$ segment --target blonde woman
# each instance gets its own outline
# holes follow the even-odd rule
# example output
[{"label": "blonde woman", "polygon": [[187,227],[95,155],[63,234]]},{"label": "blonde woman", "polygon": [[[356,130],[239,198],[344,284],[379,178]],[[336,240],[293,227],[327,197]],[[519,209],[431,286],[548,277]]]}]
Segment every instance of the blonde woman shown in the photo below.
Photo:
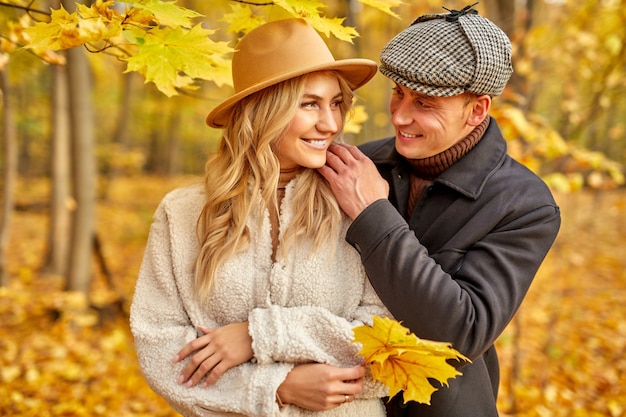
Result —
[{"label": "blonde woman", "polygon": [[388,313],[369,284],[357,252],[343,239],[349,223],[326,182],[316,170],[325,164],[327,147],[340,138],[346,114],[352,105],[352,91],[369,81],[376,73],[376,63],[361,59],[335,60],[320,36],[302,20],[290,19],[268,23],[248,33],[239,44],[233,58],[234,95],[214,109],[206,119],[210,126],[224,129],[220,146],[207,163],[204,185],[175,190],[165,197],[156,212],[131,308],[131,325],[140,362],[147,381],[175,410],[186,416],[385,416],[382,398],[387,390],[372,380],[356,353],[359,347],[351,343],[353,327]]}]

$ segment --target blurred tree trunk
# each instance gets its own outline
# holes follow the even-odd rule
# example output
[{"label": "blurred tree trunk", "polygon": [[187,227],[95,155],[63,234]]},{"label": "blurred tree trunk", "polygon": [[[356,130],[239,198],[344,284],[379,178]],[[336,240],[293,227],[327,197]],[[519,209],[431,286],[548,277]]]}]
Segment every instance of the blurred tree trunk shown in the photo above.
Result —
[{"label": "blurred tree trunk", "polygon": [[167,151],[164,156],[166,169],[166,174],[171,177],[180,171],[180,164],[181,140],[180,127],[181,115],[179,111],[175,111],[170,117],[169,132],[167,139]]},{"label": "blurred tree trunk", "polygon": [[[524,46],[524,38],[533,25],[533,15],[535,7],[535,0],[526,0],[524,3],[507,0],[485,0],[487,18],[491,20],[503,30],[511,40],[516,47],[513,59],[514,67],[516,61],[521,61],[524,57],[526,53]],[[507,86],[512,92],[528,99],[530,94],[528,82],[526,78],[517,72],[514,72]],[[519,103],[517,104],[529,109],[530,102],[526,100],[525,104]]]},{"label": "blurred tree trunk", "polygon": [[129,123],[132,112],[132,97],[134,92],[133,83],[136,74],[132,73],[122,74],[123,85],[121,91],[120,103],[117,122],[113,136],[113,142],[118,144],[125,148],[128,144],[128,133]]},{"label": "blurred tree trunk", "polygon": [[4,138],[4,168],[3,177],[4,185],[2,205],[2,216],[0,220],[0,286],[4,286],[8,285],[9,280],[6,268],[6,249],[8,244],[10,225],[14,208],[14,196],[17,177],[17,136],[16,127],[13,115],[13,110],[10,103],[9,78],[7,72],[8,65],[5,62],[4,66],[0,66],[0,93],[2,97],[3,130],[2,134]]},{"label": "blurred tree trunk", "polygon": [[[493,21],[498,26],[512,39],[514,35],[515,25],[515,2],[510,0],[485,0],[487,18]],[[532,0],[527,0],[527,2],[532,2]]]},{"label": "blurred tree trunk", "polygon": [[[120,93],[120,102],[116,126],[113,135],[112,140],[115,147],[115,151],[125,152],[128,147],[128,134],[132,112],[133,97],[134,89],[134,79],[136,74],[130,73],[121,74],[123,84]],[[120,174],[119,166],[113,165],[107,172],[109,179],[113,178]]]},{"label": "blurred tree trunk", "polygon": [[[91,82],[89,65],[84,48],[73,48],[67,51],[67,62],[69,81],[69,101],[72,151],[71,153],[74,195],[76,202],[76,209],[73,213],[67,283],[66,290],[88,293],[91,281],[91,257],[93,245],[95,209],[95,172],[94,149],[94,124],[91,97]],[[76,7],[74,0],[63,0],[62,4],[69,12],[73,12]]]},{"label": "blurred tree trunk", "polygon": [[[51,172],[51,197],[50,224],[48,242],[48,257],[45,270],[51,273],[65,276],[67,272],[70,235],[70,142],[70,130],[67,67],[55,66],[51,69],[53,73],[52,88],[52,107],[51,111],[52,119]],[[58,0],[56,0],[56,7],[53,0],[53,8],[58,8]]]}]

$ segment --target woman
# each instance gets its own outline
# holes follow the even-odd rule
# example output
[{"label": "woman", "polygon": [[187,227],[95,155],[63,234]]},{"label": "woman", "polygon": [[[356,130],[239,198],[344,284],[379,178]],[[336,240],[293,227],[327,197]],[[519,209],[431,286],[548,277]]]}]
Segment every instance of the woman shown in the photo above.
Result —
[{"label": "woman", "polygon": [[371,288],[356,251],[343,240],[349,222],[338,206],[329,187],[316,169],[326,164],[326,148],[340,136],[346,114],[352,103],[352,91],[369,81],[376,71],[376,63],[365,59],[335,60],[319,35],[301,19],[288,19],[265,24],[242,38],[233,57],[233,82],[236,93],[207,115],[207,124],[224,129],[220,146],[207,163],[204,187],[194,186],[174,191],[164,198],[156,212],[131,308],[131,325],[142,370],[152,388],[185,416],[228,415],[269,416],[274,415],[385,416],[381,399],[387,390],[370,379],[356,354],[359,348],[352,343],[352,327],[371,321],[373,316],[388,314]]}]

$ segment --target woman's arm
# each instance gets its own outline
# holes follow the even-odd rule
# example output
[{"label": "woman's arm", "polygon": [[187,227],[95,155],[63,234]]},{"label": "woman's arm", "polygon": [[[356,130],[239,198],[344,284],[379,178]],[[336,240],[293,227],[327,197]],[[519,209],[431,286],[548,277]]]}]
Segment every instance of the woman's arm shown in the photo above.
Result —
[{"label": "woman's arm", "polygon": [[[274,306],[262,309],[256,309],[251,313],[252,329],[249,322],[231,324],[219,328],[202,330],[205,334],[186,344],[174,358],[178,362],[190,357],[180,376],[180,381],[190,386],[194,386],[204,379],[203,386],[212,384],[228,369],[253,358],[252,347],[257,351],[255,358],[261,363],[286,362],[294,363],[315,362],[343,366],[360,364],[360,360],[356,357],[359,347],[352,343],[353,337],[352,328],[365,323],[371,324],[373,315],[390,316],[381,304],[368,281],[365,280],[361,305],[353,312],[353,321],[334,315],[324,308],[308,306],[302,307],[284,307]],[[386,390],[379,384],[371,382],[368,376],[364,397],[380,397],[386,395]]]},{"label": "woman's arm", "polygon": [[360,347],[352,342],[354,338],[352,329],[365,323],[371,324],[374,315],[386,315],[386,311],[382,308],[370,308],[373,306],[364,306],[352,317],[346,318],[335,315],[323,307],[310,306],[290,307],[272,306],[253,310],[249,316],[249,330],[253,340],[253,347],[255,358],[260,363],[285,362],[303,363],[311,361],[339,366],[347,366],[361,364],[363,358],[355,357]]},{"label": "woman's arm", "polygon": [[[144,258],[137,282],[131,310],[131,327],[141,368],[148,383],[155,392],[167,400],[176,411],[187,416],[204,416],[208,410],[237,413],[253,416],[275,415],[279,412],[276,400],[276,391],[294,365],[286,363],[277,363],[264,365],[248,362],[233,368],[210,387],[187,387],[177,381],[187,361],[176,362],[171,361],[185,344],[197,339],[197,330],[190,321],[180,294],[177,278],[180,268],[173,266],[171,251],[174,246],[165,207],[160,207],[153,223]],[[206,324],[215,327],[216,323]]]}]

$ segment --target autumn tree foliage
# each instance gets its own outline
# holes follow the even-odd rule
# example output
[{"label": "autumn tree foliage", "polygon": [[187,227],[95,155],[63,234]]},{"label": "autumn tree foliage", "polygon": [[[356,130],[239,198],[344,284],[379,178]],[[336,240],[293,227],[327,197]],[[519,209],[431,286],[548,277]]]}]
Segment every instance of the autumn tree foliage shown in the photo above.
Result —
[{"label": "autumn tree foliage", "polygon": [[[513,40],[515,47],[515,73],[510,88],[500,102],[508,108],[499,113],[504,124],[510,123],[519,147],[513,149],[548,181],[552,186],[571,191],[587,186],[604,188],[622,184],[624,180],[621,166],[611,161],[623,162],[624,149],[617,140],[626,129],[618,117],[624,105],[616,96],[624,86],[623,44],[625,39],[623,1],[609,2],[591,1],[582,6],[567,1],[544,3],[529,2],[524,6],[498,0],[487,0],[481,12],[502,25]],[[443,11],[438,1],[430,0],[415,5],[397,0],[364,0],[349,2],[349,8],[341,7],[341,2],[304,1],[300,0],[261,1],[223,0],[211,2],[212,9],[221,8],[218,19],[210,19],[193,9],[203,7],[195,2],[144,0],[131,3],[97,0],[69,12],[64,7],[35,9],[36,2],[14,0],[3,5],[29,10],[18,19],[7,21],[7,33],[2,40],[2,50],[9,51],[23,45],[49,63],[63,64],[63,57],[54,51],[83,45],[87,50],[115,56],[124,63],[124,73],[137,72],[169,98],[180,93],[192,94],[202,89],[202,82],[208,81],[218,87],[229,85],[229,58],[234,40],[266,20],[287,16],[302,17],[328,37],[357,47],[364,42],[355,26],[357,9],[364,23],[359,30],[369,32],[374,20],[373,9],[392,21],[400,21],[397,11],[404,6],[403,15]],[[360,113],[360,121],[370,131],[388,119],[376,113],[382,105],[367,103],[370,111]],[[608,158],[588,150],[584,140],[568,141],[570,135],[577,138],[585,131],[591,143],[610,150]],[[561,77],[556,70],[577,65],[583,71],[568,71],[566,84],[544,81],[546,73],[554,72],[553,81]],[[557,32],[549,32],[553,20],[562,23],[573,41],[561,42]],[[218,40],[218,30],[225,27],[231,39]],[[582,106],[581,94],[590,93],[590,106]],[[542,142],[554,143],[555,135],[568,146],[550,146]],[[584,121],[589,117],[599,121],[586,128]],[[593,57],[595,50],[607,51],[598,60]],[[599,83],[589,78],[595,72],[602,76]],[[590,24],[597,29],[593,34],[586,32]],[[560,103],[553,103],[553,97],[565,97]],[[333,17],[332,13],[346,13],[347,17]],[[532,109],[536,107],[542,109],[540,118]],[[376,95],[376,102],[384,103],[384,99]],[[601,118],[607,127],[599,128]],[[565,44],[567,54],[559,50]],[[564,65],[550,65],[560,61]],[[182,7],[187,2],[192,8]]]}]

